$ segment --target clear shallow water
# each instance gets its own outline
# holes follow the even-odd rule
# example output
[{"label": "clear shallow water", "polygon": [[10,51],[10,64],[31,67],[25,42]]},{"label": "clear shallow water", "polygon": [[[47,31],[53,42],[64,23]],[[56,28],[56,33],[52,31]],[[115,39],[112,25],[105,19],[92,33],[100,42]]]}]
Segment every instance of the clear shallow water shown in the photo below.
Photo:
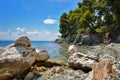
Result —
[{"label": "clear shallow water", "polygon": [[[50,55],[50,59],[55,60],[60,60],[67,61],[67,54],[65,49],[60,45],[52,41],[31,41],[33,46],[36,48],[43,49],[43,50],[47,50]],[[0,41],[0,45],[1,47],[5,47],[8,46],[8,45],[13,43],[15,41]]]}]

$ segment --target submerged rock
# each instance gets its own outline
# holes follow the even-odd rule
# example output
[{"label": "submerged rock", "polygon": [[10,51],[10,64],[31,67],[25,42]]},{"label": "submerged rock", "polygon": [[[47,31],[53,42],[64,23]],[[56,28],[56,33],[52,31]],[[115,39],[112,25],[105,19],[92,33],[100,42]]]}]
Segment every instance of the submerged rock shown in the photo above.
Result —
[{"label": "submerged rock", "polygon": [[12,43],[14,44],[8,46],[5,48],[1,48],[0,51],[0,80],[7,80],[13,77],[18,77],[31,67],[31,66],[36,60],[35,55],[36,53],[35,48],[32,47],[30,41],[27,37],[20,37],[19,39],[14,42],[16,43]]}]

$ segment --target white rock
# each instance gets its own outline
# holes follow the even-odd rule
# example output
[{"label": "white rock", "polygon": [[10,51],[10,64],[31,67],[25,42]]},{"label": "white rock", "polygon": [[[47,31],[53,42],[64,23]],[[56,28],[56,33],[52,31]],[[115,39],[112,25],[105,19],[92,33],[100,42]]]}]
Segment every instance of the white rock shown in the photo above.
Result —
[{"label": "white rock", "polygon": [[68,53],[69,51],[72,55],[72,53],[77,53],[78,51],[76,46],[74,45],[70,45],[68,49]]},{"label": "white rock", "polygon": [[91,59],[87,58],[87,56],[83,54],[78,52],[79,53],[74,53],[74,54],[70,56],[68,62],[69,60],[70,67],[77,69],[82,69],[84,71],[90,71],[92,69],[93,65],[97,63],[94,59]]}]

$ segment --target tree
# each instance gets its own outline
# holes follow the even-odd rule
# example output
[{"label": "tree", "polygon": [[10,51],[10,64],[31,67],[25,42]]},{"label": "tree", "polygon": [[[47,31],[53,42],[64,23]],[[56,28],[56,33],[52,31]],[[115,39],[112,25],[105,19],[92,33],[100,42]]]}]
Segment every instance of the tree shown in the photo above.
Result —
[{"label": "tree", "polygon": [[68,14],[64,13],[61,15],[60,20],[60,32],[62,35],[62,37],[65,37],[69,35],[69,36],[80,33],[85,32],[91,34],[96,33],[100,35],[103,35],[108,32],[112,33],[115,32],[114,35],[118,35],[118,32],[120,32],[120,7],[119,3],[120,5],[120,0],[83,0],[83,1],[78,3],[78,8],[74,9],[75,10],[70,10]]},{"label": "tree", "polygon": [[68,14],[64,13],[60,16],[60,30],[59,30],[62,35],[62,37],[64,37],[68,35],[70,28],[69,30],[69,25],[67,17],[67,15]]}]

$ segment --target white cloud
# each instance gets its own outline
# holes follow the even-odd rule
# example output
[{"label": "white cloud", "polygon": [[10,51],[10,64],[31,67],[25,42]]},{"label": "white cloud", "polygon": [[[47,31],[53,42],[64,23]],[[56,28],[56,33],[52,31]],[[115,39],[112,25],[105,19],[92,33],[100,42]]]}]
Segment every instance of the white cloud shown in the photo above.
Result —
[{"label": "white cloud", "polygon": [[6,32],[0,32],[0,39],[5,40],[15,40],[20,37],[23,36],[27,36],[31,39],[29,40],[39,40],[52,41],[56,39],[58,35],[59,34],[54,32],[48,31],[36,31],[38,30],[31,31],[24,28],[22,28],[18,27],[18,29],[17,27],[15,31],[9,30]]},{"label": "white cloud", "polygon": [[25,32],[25,28],[23,28],[17,27],[16,30],[21,32]]},{"label": "white cloud", "polygon": [[27,33],[26,31],[27,35],[37,35],[42,34],[40,32],[36,31],[27,31]]},{"label": "white cloud", "polygon": [[53,19],[46,19],[42,22],[44,22],[44,24],[56,24],[57,21]]},{"label": "white cloud", "polygon": [[19,35],[23,35],[26,34],[26,29],[25,28],[17,27],[16,30]]}]

